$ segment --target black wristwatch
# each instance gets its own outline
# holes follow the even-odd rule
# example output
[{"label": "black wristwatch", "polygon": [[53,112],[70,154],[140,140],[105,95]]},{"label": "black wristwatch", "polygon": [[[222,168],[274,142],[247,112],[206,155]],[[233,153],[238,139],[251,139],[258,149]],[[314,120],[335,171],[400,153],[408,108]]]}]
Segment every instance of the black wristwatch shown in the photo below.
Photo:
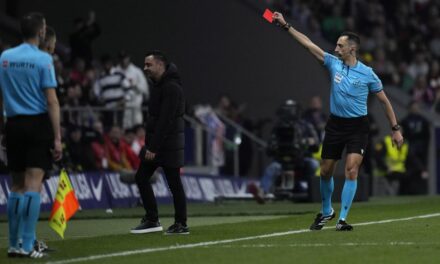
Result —
[{"label": "black wristwatch", "polygon": [[398,124],[395,125],[391,128],[393,132],[394,131],[399,131],[401,128],[402,127]]},{"label": "black wristwatch", "polygon": [[291,26],[290,24],[286,22],[283,26],[282,24],[282,27],[284,30],[289,31],[289,30]]}]

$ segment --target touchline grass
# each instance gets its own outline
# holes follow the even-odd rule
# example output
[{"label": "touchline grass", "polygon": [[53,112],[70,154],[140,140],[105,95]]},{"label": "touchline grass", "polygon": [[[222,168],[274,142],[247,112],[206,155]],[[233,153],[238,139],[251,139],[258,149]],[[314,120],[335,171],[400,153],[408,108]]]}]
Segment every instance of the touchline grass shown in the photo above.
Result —
[{"label": "touchline grass", "polygon": [[[348,222],[356,225],[353,232],[334,232],[336,221],[332,220],[325,230],[310,232],[308,228],[319,208],[319,204],[299,204],[287,202],[277,202],[260,206],[250,202],[240,202],[217,205],[209,204],[189,205],[189,223],[191,234],[187,236],[166,236],[161,233],[138,235],[127,234],[130,228],[138,223],[139,218],[129,218],[141,215],[142,209],[121,210],[115,209],[115,214],[107,215],[100,211],[82,212],[69,222],[65,240],[61,240],[48,228],[47,220],[40,221],[38,237],[47,241],[50,247],[56,249],[50,256],[40,261],[6,258],[7,235],[7,223],[3,221],[0,225],[0,246],[4,253],[0,255],[0,263],[101,263],[258,263],[440,263],[440,197],[401,197],[374,199],[365,203],[355,203],[349,215]],[[161,221],[165,228],[172,223],[171,206],[160,206],[162,213]],[[340,210],[335,203],[335,211]],[[93,219],[94,213],[99,219]]]}]

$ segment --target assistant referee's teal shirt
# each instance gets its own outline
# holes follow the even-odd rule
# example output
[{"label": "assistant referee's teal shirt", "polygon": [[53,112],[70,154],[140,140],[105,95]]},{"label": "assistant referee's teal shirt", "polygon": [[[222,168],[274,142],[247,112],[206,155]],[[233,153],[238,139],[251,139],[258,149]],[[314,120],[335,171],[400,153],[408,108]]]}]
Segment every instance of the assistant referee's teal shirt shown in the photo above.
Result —
[{"label": "assistant referee's teal shirt", "polygon": [[4,51],[0,57],[0,88],[2,93],[3,99],[4,110],[7,117],[19,115],[34,115],[47,113],[47,102],[44,89],[57,87],[52,56],[47,53],[40,50],[36,46],[26,43],[24,43],[16,47]]},{"label": "assistant referee's teal shirt", "polygon": [[351,67],[343,63],[343,61],[336,57],[328,53],[324,53],[324,66],[326,66],[330,73],[331,83],[330,106],[330,113],[339,117],[349,118],[365,116],[367,115],[367,101],[369,93],[376,93],[382,91],[383,87],[381,81],[373,71],[372,68],[367,66],[358,60],[355,66]]}]

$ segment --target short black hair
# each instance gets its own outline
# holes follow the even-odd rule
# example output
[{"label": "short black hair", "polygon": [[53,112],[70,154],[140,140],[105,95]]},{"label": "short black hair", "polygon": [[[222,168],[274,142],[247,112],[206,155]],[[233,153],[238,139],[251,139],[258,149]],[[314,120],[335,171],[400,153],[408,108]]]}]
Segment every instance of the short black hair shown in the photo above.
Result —
[{"label": "short black hair", "polygon": [[131,57],[130,54],[126,53],[128,52],[124,50],[121,50],[120,52],[119,50],[118,57],[121,61],[122,60],[126,58],[130,58]]},{"label": "short black hair", "polygon": [[26,15],[21,18],[20,24],[21,32],[23,39],[27,39],[34,38],[38,36],[38,32],[43,28],[45,19],[43,15],[41,13],[37,13],[33,12]]},{"label": "short black hair", "polygon": [[348,40],[354,42],[357,46],[359,50],[360,46],[360,38],[357,34],[352,32],[346,31],[347,32],[343,32],[340,36],[342,37],[343,36],[347,36],[347,38]]},{"label": "short black hair", "polygon": [[170,64],[169,63],[168,59],[164,52],[158,50],[154,50],[146,53],[145,57],[152,56],[153,56],[153,58],[162,62],[166,67]]}]

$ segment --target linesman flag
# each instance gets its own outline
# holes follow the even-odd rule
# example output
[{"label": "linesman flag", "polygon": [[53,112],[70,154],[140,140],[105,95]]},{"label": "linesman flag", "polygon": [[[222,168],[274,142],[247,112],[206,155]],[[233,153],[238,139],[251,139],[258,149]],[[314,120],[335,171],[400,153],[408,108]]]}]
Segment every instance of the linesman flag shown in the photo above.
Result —
[{"label": "linesman flag", "polygon": [[60,174],[58,187],[55,200],[53,206],[49,220],[49,226],[56,232],[64,239],[64,233],[67,226],[67,222],[75,213],[79,209],[79,204],[69,179],[66,170],[62,169]]}]

